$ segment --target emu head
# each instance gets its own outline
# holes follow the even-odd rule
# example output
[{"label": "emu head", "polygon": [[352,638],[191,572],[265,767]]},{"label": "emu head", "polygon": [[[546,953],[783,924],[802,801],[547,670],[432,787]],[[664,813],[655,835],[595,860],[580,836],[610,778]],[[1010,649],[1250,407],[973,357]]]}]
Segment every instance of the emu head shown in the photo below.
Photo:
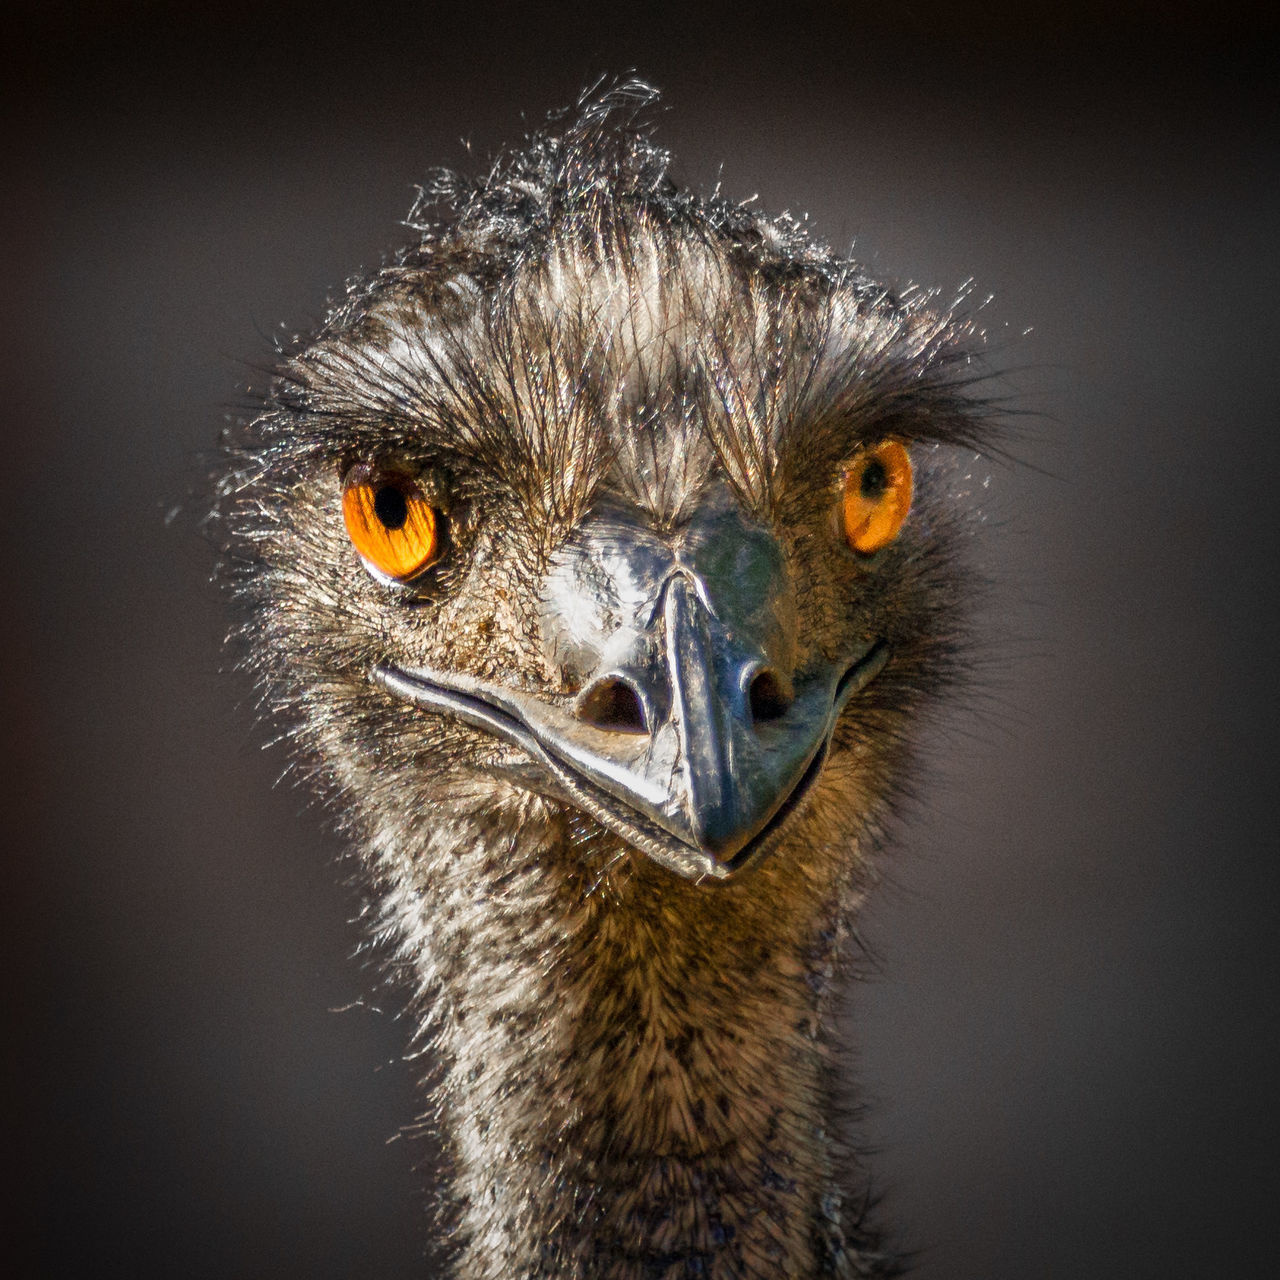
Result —
[{"label": "emu head", "polygon": [[540,135],[474,185],[440,177],[412,215],[419,241],[372,277],[352,283],[319,333],[286,355],[265,413],[244,434],[228,489],[252,664],[323,780],[336,788],[366,841],[399,862],[409,887],[433,874],[407,854],[464,808],[516,829],[537,804],[562,817],[567,854],[617,868],[649,860],[694,883],[729,881],[794,849],[851,850],[895,787],[919,703],[951,670],[959,597],[946,455],[973,434],[968,327],[924,294],[891,290],[811,238],[801,224],[677,189],[667,175],[668,157],[641,131],[616,124],[608,98],[556,136]]}]

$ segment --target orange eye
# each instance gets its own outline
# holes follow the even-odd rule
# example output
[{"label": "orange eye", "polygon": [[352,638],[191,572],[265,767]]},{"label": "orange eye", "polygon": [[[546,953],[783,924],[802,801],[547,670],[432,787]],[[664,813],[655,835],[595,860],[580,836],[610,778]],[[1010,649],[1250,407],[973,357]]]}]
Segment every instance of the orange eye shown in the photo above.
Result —
[{"label": "orange eye", "polygon": [[870,554],[886,546],[896,538],[910,510],[913,490],[912,467],[907,449],[899,441],[887,440],[860,454],[845,474],[843,501],[844,532],[849,545],[859,553]]},{"label": "orange eye", "polygon": [[378,576],[397,581],[409,581],[430,566],[442,551],[440,517],[411,477],[361,464],[350,471],[345,479],[342,503],[344,520],[350,540],[368,568]]}]

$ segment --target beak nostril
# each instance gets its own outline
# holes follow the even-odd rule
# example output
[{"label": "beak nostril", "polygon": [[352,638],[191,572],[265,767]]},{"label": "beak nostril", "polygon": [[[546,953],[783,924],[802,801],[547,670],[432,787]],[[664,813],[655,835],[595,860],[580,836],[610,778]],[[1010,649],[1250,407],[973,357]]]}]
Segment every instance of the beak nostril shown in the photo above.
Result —
[{"label": "beak nostril", "polygon": [[785,714],[795,697],[787,684],[771,668],[762,668],[751,680],[748,692],[751,715],[754,722],[760,723],[778,719]]},{"label": "beak nostril", "polygon": [[580,698],[576,707],[576,714],[579,719],[598,728],[619,732],[634,733],[645,733],[649,730],[643,702],[634,688],[620,677],[610,677],[593,684]]}]

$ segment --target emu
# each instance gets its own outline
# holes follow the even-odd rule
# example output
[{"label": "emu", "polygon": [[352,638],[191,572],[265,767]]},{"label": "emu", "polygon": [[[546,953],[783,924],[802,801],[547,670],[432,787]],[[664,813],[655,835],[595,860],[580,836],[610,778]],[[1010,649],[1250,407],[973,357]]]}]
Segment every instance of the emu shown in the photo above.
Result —
[{"label": "emu", "polygon": [[921,713],[962,666],[966,580],[959,551],[968,515],[948,478],[959,450],[980,447],[990,414],[974,391],[979,334],[957,305],[885,285],[817,240],[803,222],[679,188],[643,114],[653,94],[634,82],[585,102],[473,179],[437,173],[411,213],[412,242],[378,270],[349,284],[318,332],[282,353],[263,411],[229,438],[221,502],[245,660],[307,775],[331,802],[367,876],[372,930],[407,985],[417,1028],[438,1063],[425,1091],[451,1163],[441,1223],[459,1280],[883,1277],[897,1268],[866,1215],[858,1161],[847,1146],[834,1099],[839,1059],[830,1015],[850,964],[851,924],[908,776]]}]

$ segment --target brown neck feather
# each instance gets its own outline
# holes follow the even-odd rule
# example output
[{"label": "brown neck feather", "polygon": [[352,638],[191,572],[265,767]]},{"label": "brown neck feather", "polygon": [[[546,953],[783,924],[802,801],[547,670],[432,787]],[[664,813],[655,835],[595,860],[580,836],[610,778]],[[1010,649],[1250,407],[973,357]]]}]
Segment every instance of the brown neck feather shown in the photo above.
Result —
[{"label": "brown neck feather", "polygon": [[842,1218],[828,1080],[827,1018],[847,904],[833,880],[767,865],[742,884],[719,889],[689,884],[603,840],[572,840],[568,820],[527,796],[495,809],[491,793],[464,818],[431,833],[402,871],[447,857],[451,874],[414,877],[436,886],[430,898],[392,893],[444,1070],[435,1097],[453,1153],[459,1276],[469,1280],[719,1277],[740,1279],[877,1275],[870,1252],[860,1252]]}]

